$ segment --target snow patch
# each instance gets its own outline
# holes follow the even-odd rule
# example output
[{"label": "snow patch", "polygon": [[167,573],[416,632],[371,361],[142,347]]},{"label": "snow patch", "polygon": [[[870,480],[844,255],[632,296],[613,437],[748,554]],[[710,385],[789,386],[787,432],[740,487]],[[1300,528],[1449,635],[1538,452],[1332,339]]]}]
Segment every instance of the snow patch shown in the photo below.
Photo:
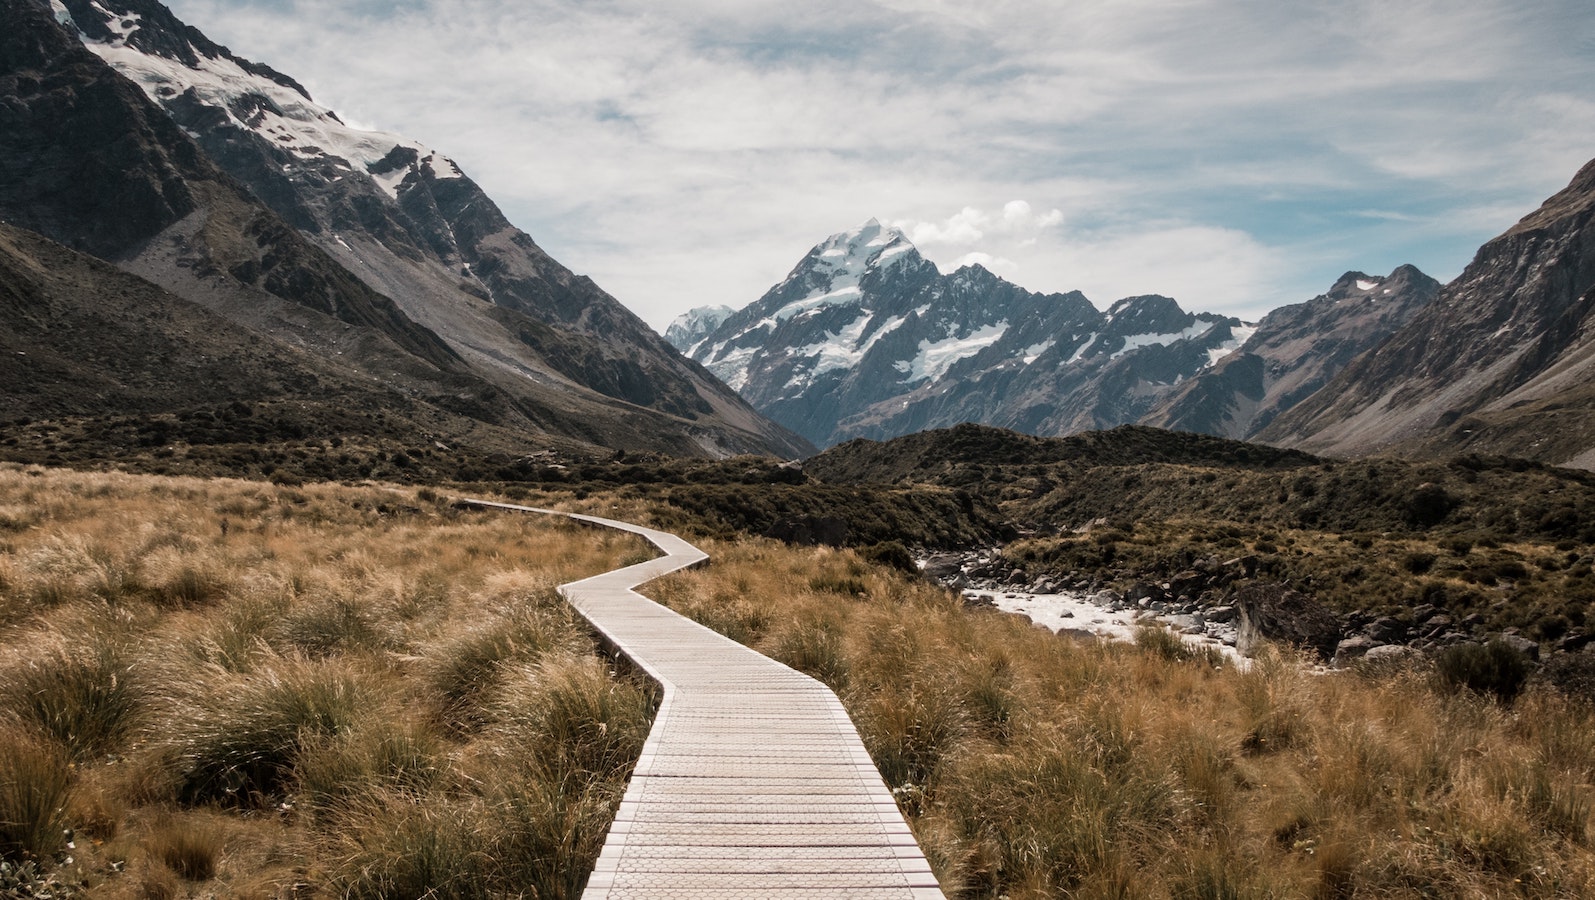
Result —
[{"label": "snow patch", "polygon": [[1001,339],[1008,329],[1008,322],[1005,320],[985,326],[962,338],[950,337],[939,342],[920,341],[917,355],[911,360],[895,363],[897,370],[905,374],[904,384],[925,380],[938,381],[951,366],[960,360],[972,356]]},{"label": "snow patch", "polygon": [[1058,342],[1055,340],[1043,340],[1042,343],[1034,343],[1026,348],[1024,348],[1024,364],[1028,365],[1036,361],[1044,353],[1053,347]]},{"label": "snow patch", "polygon": [[1356,280],[1356,288],[1361,291],[1370,291],[1379,286],[1382,282],[1367,280]]},{"label": "snow patch", "polygon": [[1232,326],[1232,339],[1208,350],[1209,361],[1208,366],[1214,366],[1235,352],[1242,346],[1257,332],[1258,328],[1254,325]]},{"label": "snow patch", "polygon": [[1098,337],[1097,333],[1091,333],[1085,340],[1067,362],[1067,364],[1073,364],[1078,362],[1083,359],[1088,350],[1094,343]]},{"label": "snow patch", "polygon": [[1179,332],[1164,334],[1144,334],[1127,336],[1122,348],[1112,354],[1111,359],[1116,359],[1134,350],[1155,345],[1165,346],[1169,344],[1202,336],[1216,326],[1214,322],[1198,321]]}]

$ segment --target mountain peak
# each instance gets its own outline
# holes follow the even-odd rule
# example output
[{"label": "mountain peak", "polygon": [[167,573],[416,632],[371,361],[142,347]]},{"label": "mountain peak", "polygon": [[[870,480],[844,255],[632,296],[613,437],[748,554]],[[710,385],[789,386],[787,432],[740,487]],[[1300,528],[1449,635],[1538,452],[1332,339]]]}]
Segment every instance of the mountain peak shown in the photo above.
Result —
[{"label": "mountain peak", "polygon": [[915,249],[904,232],[893,226],[883,225],[877,218],[872,218],[857,228],[833,235],[813,250],[815,262],[821,266],[837,271],[859,270],[876,266],[901,254]]}]

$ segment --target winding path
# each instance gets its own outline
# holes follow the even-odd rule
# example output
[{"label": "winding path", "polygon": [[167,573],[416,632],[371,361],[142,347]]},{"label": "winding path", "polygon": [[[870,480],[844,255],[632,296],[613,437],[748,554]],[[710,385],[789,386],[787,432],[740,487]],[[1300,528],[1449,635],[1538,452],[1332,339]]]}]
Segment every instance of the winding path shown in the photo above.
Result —
[{"label": "winding path", "polygon": [[508,504],[469,501],[476,505],[563,516],[640,535],[664,552],[661,557],[561,586],[560,591],[612,646],[656,680],[664,691],[657,715],[583,898],[638,898],[894,898],[920,900],[945,896],[838,698],[821,683],[761,655],[636,593],[632,588],[657,577],[706,562],[707,555],[675,535],[613,520]]}]

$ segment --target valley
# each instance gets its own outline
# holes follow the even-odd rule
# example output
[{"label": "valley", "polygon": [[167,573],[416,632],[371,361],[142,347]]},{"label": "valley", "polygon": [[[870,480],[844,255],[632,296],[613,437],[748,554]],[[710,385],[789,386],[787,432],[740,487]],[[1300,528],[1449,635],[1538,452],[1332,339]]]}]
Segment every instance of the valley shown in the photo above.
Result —
[{"label": "valley", "polygon": [[[680,536],[713,560],[648,583],[643,594],[735,643],[708,642],[761,672],[776,720],[791,684],[829,688],[802,701],[850,723],[842,754],[875,791],[862,805],[921,858],[891,871],[950,898],[1152,897],[1579,897],[1595,895],[1595,327],[1595,163],[1494,239],[1449,283],[1388,259],[1372,274],[1352,267],[1254,317],[1189,309],[1173,296],[1027,290],[989,253],[943,268],[927,256],[984,228],[1016,249],[1088,211],[967,210],[947,223],[870,220],[817,242],[782,279],[741,309],[705,300],[657,334],[635,311],[535,242],[454,159],[408,136],[354,126],[293,77],[220,45],[155,0],[0,0],[0,889],[15,898],[575,898],[620,870],[601,848],[645,819],[623,802],[630,778],[684,778],[645,751],[672,693],[576,611],[557,585],[650,560],[655,551],[634,537],[473,507],[465,498],[602,518]],[[761,857],[760,829],[796,828],[822,762],[778,792],[737,780],[737,823],[677,809],[729,849],[639,851],[783,885],[789,860]],[[734,678],[710,671],[701,716],[725,747],[749,749]],[[687,169],[731,192],[719,167],[742,155],[784,160],[768,147],[745,147]],[[592,114],[633,139],[658,124],[615,103]],[[644,207],[654,187],[627,170],[605,183]],[[695,678],[714,667],[662,639],[653,647]],[[759,742],[749,757],[785,759],[796,739]],[[638,230],[606,219],[616,248]]]}]

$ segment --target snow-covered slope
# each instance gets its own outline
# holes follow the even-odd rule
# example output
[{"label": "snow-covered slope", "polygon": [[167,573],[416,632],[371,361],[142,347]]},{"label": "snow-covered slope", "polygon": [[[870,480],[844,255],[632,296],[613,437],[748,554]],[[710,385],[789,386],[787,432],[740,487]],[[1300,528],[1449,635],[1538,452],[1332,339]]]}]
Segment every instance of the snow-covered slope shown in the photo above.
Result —
[{"label": "snow-covered slope", "polygon": [[691,355],[740,392],[761,411],[823,447],[854,437],[886,438],[922,429],[975,421],[1041,434],[1061,434],[1134,422],[1177,384],[1237,349],[1248,334],[1239,319],[1185,312],[1171,299],[1155,296],[1127,298],[1103,313],[1079,293],[1041,294],[1026,291],[974,265],[943,276],[900,231],[872,220],[857,229],[832,236],[812,249],[782,282],[692,346]]},{"label": "snow-covered slope", "polygon": [[735,310],[723,305],[713,305],[695,308],[677,317],[667,328],[664,335],[665,339],[683,353],[690,353],[692,348],[733,314]]}]

